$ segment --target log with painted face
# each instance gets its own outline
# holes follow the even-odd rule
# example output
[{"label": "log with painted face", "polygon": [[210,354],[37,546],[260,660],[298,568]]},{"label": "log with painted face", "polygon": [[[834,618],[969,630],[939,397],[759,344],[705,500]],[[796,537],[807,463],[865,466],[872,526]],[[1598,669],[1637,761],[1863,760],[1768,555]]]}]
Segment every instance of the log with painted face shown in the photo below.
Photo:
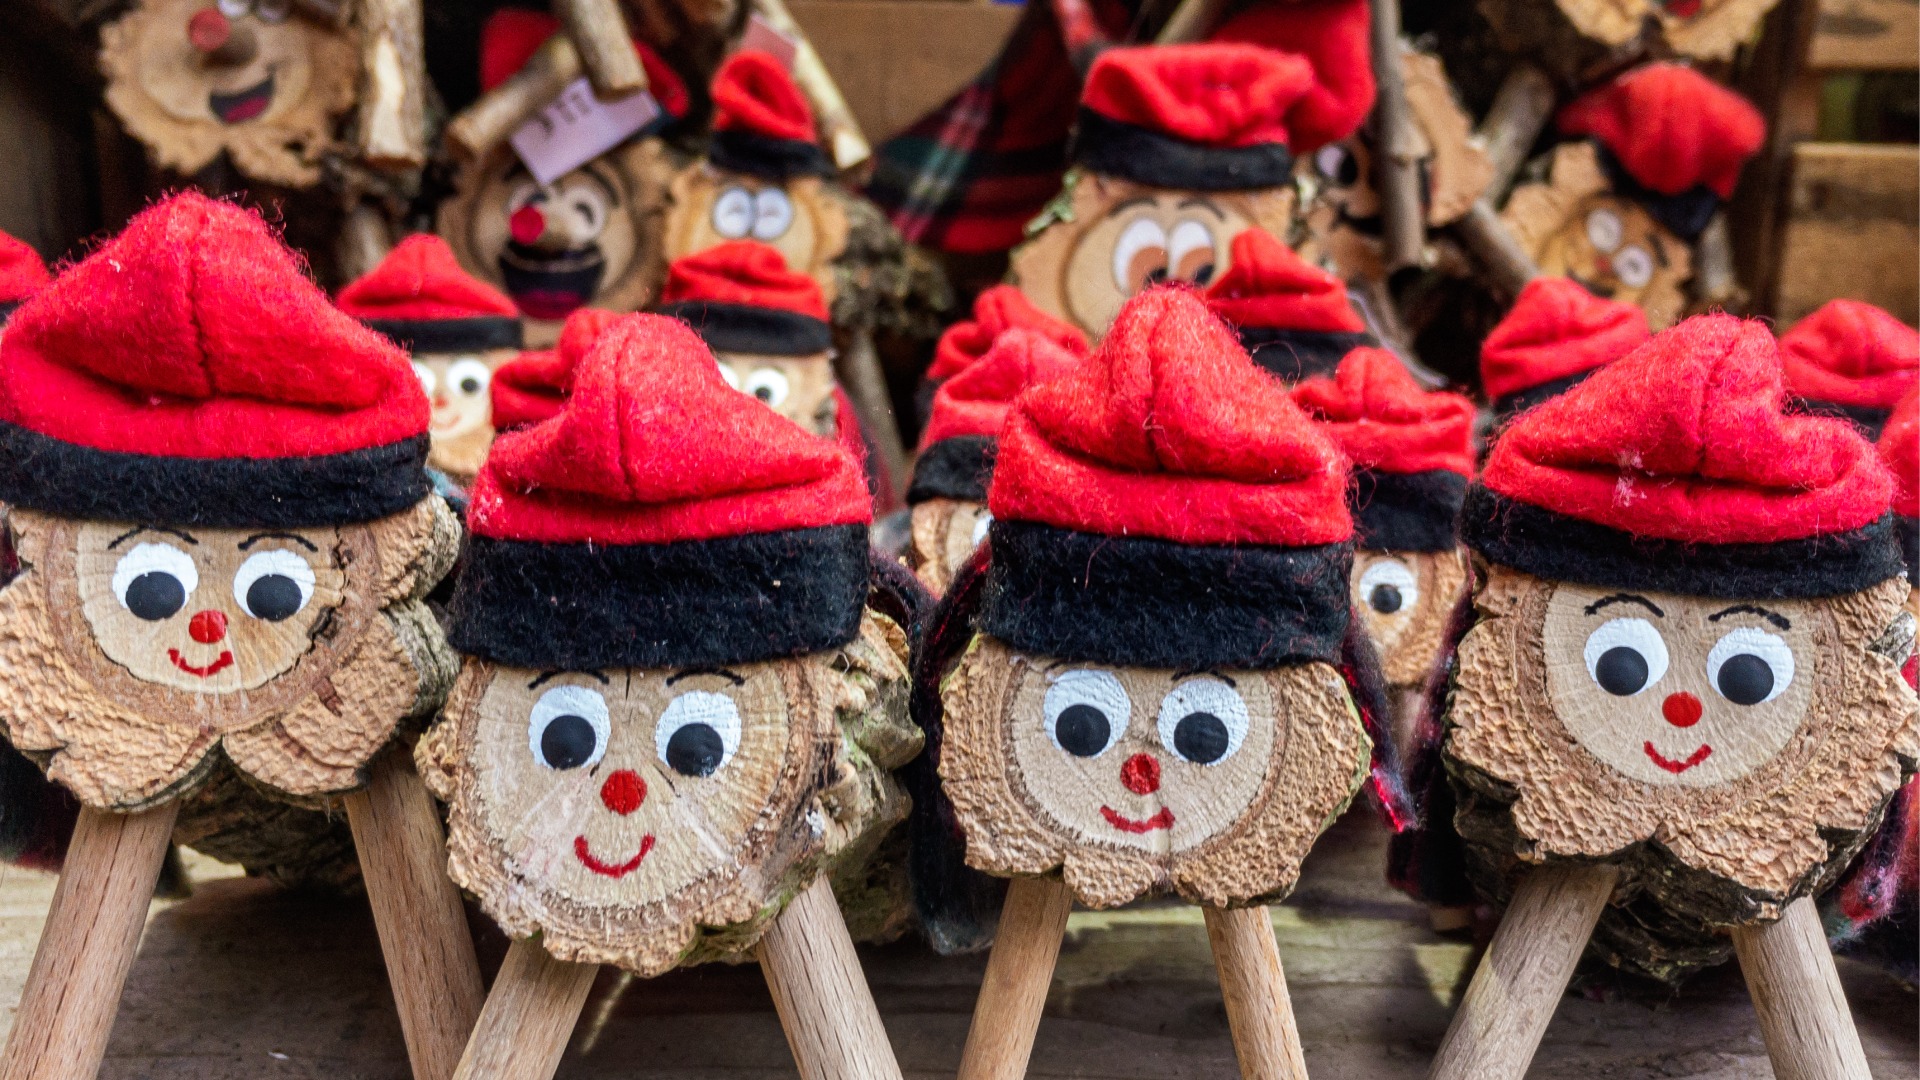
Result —
[{"label": "log with painted face", "polygon": [[1858,301],[1837,298],[1801,319],[1779,339],[1788,389],[1802,410],[1848,418],[1870,438],[1879,438],[1894,408],[1920,383],[1920,333],[1880,308]]},{"label": "log with painted face", "polygon": [[1231,266],[1204,291],[1210,309],[1231,327],[1256,363],[1285,383],[1331,374],[1344,356],[1356,348],[1378,344],[1338,278],[1311,265],[1274,237],[1259,230],[1249,230],[1233,238]]}]

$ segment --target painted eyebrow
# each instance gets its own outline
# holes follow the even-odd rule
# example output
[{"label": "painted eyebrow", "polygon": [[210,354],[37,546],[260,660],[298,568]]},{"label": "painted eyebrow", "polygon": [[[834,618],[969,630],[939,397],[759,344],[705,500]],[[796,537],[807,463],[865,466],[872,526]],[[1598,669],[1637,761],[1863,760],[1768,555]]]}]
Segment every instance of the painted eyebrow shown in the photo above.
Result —
[{"label": "painted eyebrow", "polygon": [[294,542],[304,547],[310,552],[317,552],[317,547],[310,541],[295,534],[284,532],[263,532],[251,536],[238,544],[238,549],[243,551],[247,550],[258,541],[266,539],[282,539]]},{"label": "painted eyebrow", "polygon": [[130,530],[111,541],[107,546],[107,550],[111,550],[126,540],[143,532],[156,532],[170,534],[180,538],[191,544],[198,544],[197,539],[182,531],[164,527],[143,525]]},{"label": "painted eyebrow", "polygon": [[539,675],[528,684],[528,690],[535,689],[552,679],[558,676],[570,674],[577,674],[590,676],[596,679],[604,685],[610,685],[610,679],[603,672],[596,670],[569,671],[563,670],[549,670]]},{"label": "painted eyebrow", "polygon": [[684,669],[668,677],[664,682],[669,686],[680,680],[699,675],[709,675],[721,677],[730,680],[732,684],[736,686],[743,685],[745,681],[743,677],[728,669],[716,667],[694,667]]},{"label": "painted eyebrow", "polygon": [[1217,679],[1224,682],[1231,687],[1237,688],[1237,683],[1233,678],[1219,671],[1211,669],[1194,669],[1175,672],[1171,680],[1176,683],[1188,678],[1204,676]]},{"label": "painted eyebrow", "polygon": [[1649,240],[1654,249],[1654,253],[1662,268],[1667,268],[1671,266],[1667,253],[1665,244],[1658,232],[1649,233]]},{"label": "painted eyebrow", "polygon": [[1219,220],[1224,220],[1224,215],[1220,209],[1207,200],[1196,197],[1191,197],[1180,201],[1177,205],[1177,209],[1186,209],[1196,207],[1207,210]]},{"label": "painted eyebrow", "polygon": [[1717,622],[1724,616],[1736,614],[1750,614],[1762,617],[1781,630],[1791,630],[1791,623],[1787,618],[1766,608],[1750,604],[1738,604],[1708,616],[1710,622]]},{"label": "painted eyebrow", "polygon": [[1152,197],[1137,197],[1116,205],[1107,212],[1109,216],[1118,214],[1133,207],[1145,205],[1153,205],[1154,201]]},{"label": "painted eyebrow", "polygon": [[1664,617],[1664,611],[1645,597],[1634,594],[1622,592],[1603,597],[1584,608],[1584,614],[1592,615],[1608,605],[1616,603],[1636,603],[1645,607],[1658,617]]}]

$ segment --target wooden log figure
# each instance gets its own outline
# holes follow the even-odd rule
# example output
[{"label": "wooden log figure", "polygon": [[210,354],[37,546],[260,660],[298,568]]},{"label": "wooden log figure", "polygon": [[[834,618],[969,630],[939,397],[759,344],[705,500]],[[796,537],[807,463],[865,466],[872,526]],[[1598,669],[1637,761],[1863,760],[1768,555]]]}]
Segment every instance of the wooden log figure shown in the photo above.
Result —
[{"label": "wooden log figure", "polygon": [[[606,328],[576,370],[565,408],[551,420],[499,437],[474,487],[469,551],[450,603],[453,644],[467,657],[443,720],[419,744],[419,766],[450,809],[450,873],[517,942],[468,1049],[461,1077],[551,1076],[586,991],[569,972],[609,963],[643,976],[758,950],[804,1077],[899,1076],[825,877],[837,867],[863,862],[908,811],[906,795],[888,772],[917,754],[922,739],[905,716],[905,638],[898,618],[867,609],[873,581],[866,536],[872,512],[858,465],[841,449],[728,387],[704,343],[678,321],[633,314]],[[812,943],[814,971],[794,969],[791,935]],[[841,1031],[822,1030],[823,1015],[839,1008]],[[816,987],[839,983],[842,996],[828,1002]]]},{"label": "wooden log figure", "polygon": [[225,151],[238,171],[255,180],[296,188],[318,183],[321,155],[335,147],[334,121],[353,106],[361,73],[357,30],[312,16],[303,6],[282,0],[139,0],[128,13],[101,30],[100,65],[107,81],[106,101],[130,132],[145,144],[157,165],[183,173],[197,172]]},{"label": "wooden log figure", "polygon": [[[427,405],[401,351],[331,307],[256,214],[188,193],[154,207],[20,310],[0,346],[0,493],[20,571],[0,592],[0,677],[7,737],[86,807],[0,1072],[10,1078],[94,1075],[165,845],[184,798],[229,768],[270,798],[309,806],[344,798],[388,959],[418,1075],[445,1077],[479,1002],[480,981],[457,898],[439,870],[439,824],[414,774],[372,760],[409,723],[437,710],[455,673],[454,657],[421,599],[452,564],[460,528],[426,477]],[[71,964],[97,973],[82,991],[63,984]]]},{"label": "wooden log figure", "polygon": [[1561,134],[1582,139],[1555,147],[1546,181],[1520,185],[1511,195],[1501,217],[1543,274],[1571,277],[1599,295],[1638,304],[1656,330],[1674,324],[1687,308],[1686,286],[1693,273],[1693,247],[1724,200],[1731,196],[1742,167],[1761,147],[1766,131],[1760,113],[1742,98],[1694,71],[1667,62],[1639,66],[1563,108],[1556,119]]},{"label": "wooden log figure", "polygon": [[1332,374],[1342,358],[1356,348],[1379,345],[1339,278],[1306,262],[1286,245],[1263,231],[1249,230],[1233,238],[1231,266],[1203,292],[1210,309],[1232,328],[1256,364],[1286,383]]},{"label": "wooden log figure", "polygon": [[[1776,0],[1554,0],[1558,11],[1578,33],[1611,49],[1626,46],[1649,36],[1650,28],[1657,28],[1658,34],[1673,51],[1692,58],[1706,60],[1729,60],[1739,45],[1750,40],[1761,19],[1777,4]],[[1495,7],[1513,6],[1508,0]]]},{"label": "wooden log figure", "polygon": [[1900,669],[1912,653],[1914,625],[1891,506],[1894,481],[1869,444],[1840,420],[1788,415],[1775,340],[1766,326],[1721,315],[1692,318],[1507,426],[1465,504],[1463,534],[1486,568],[1474,594],[1478,621],[1462,640],[1449,708],[1446,762],[1460,807],[1455,820],[1483,889],[1513,895],[1512,906],[1455,1019],[1435,1066],[1436,1077],[1519,1077],[1584,946],[1617,966],[1670,980],[1737,950],[1777,1073],[1790,1076],[1865,1077],[1867,1067],[1811,902],[1859,852],[1920,755],[1920,708]]},{"label": "wooden log figure", "polygon": [[1780,351],[1788,390],[1800,409],[1849,419],[1870,438],[1879,439],[1894,407],[1920,382],[1920,333],[1880,308],[1860,301],[1837,298],[1796,322],[1780,339]]},{"label": "wooden log figure", "polygon": [[1600,298],[1567,277],[1541,277],[1523,287],[1514,305],[1481,343],[1480,366],[1482,387],[1499,423],[1563,393],[1604,366],[1632,352],[1651,336],[1645,312],[1631,303]]},{"label": "wooden log figure", "polygon": [[[1128,302],[1102,345],[1066,373],[1021,395],[1005,422],[989,498],[988,544],[951,585],[917,665],[916,682],[938,686],[943,710],[937,765],[973,868],[1014,879],[960,1073],[965,1078],[1022,1076],[1069,902],[1104,908],[1165,892],[1205,906],[1242,1067],[1250,1075],[1301,1075],[1298,1044],[1264,905],[1288,894],[1310,845],[1366,781],[1374,738],[1338,667],[1355,643],[1346,594],[1353,531],[1342,456],[1187,290],[1154,289]],[[1293,1072],[1268,1071],[1270,1061],[1294,1062]]]},{"label": "wooden log figure", "polygon": [[430,234],[417,234],[404,239],[382,262],[340,292],[339,307],[410,352],[415,372],[431,403],[429,465],[465,485],[478,471],[493,437],[490,389],[495,370],[518,354],[523,339],[519,313],[510,297],[465,272],[444,240]]}]

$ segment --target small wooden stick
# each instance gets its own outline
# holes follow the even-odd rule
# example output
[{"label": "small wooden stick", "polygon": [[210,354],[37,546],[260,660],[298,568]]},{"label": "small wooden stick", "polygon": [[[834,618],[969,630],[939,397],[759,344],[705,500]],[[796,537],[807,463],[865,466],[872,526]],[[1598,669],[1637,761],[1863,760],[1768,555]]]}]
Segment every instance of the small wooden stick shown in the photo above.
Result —
[{"label": "small wooden stick", "polygon": [[1493,171],[1482,198],[1497,205],[1511,186],[1528,153],[1554,109],[1555,91],[1550,79],[1536,67],[1523,64],[1513,69],[1502,83],[1490,108],[1478,131]]},{"label": "small wooden stick", "polygon": [[415,1080],[450,1080],[486,997],[458,890],[447,876],[446,840],[440,820],[422,780],[401,754],[389,752],[373,761],[368,787],[346,797],[345,803],[401,1023]]},{"label": "small wooden stick", "polygon": [[1693,289],[1698,302],[1704,306],[1739,306],[1744,299],[1736,276],[1729,223],[1724,209],[1714,214],[1695,244]]},{"label": "small wooden stick", "polygon": [[1208,908],[1202,909],[1243,1080],[1307,1080],[1307,1071],[1269,912],[1265,906],[1240,909]]},{"label": "small wooden stick", "polygon": [[1620,874],[1616,867],[1595,864],[1556,864],[1531,868],[1519,882],[1511,902],[1455,1014],[1429,1073],[1431,1080],[1519,1080],[1523,1077]]},{"label": "small wooden stick", "polygon": [[384,169],[416,169],[424,166],[428,156],[425,101],[427,82],[423,49],[424,19],[421,0],[361,0],[361,47],[363,88],[360,99],[358,128],[361,157],[371,166]]},{"label": "small wooden stick", "polygon": [[372,270],[391,251],[392,241],[384,216],[373,206],[364,202],[357,202],[344,214],[336,247],[341,276],[346,280],[354,280]]},{"label": "small wooden stick", "polygon": [[870,330],[856,330],[851,334],[847,350],[839,357],[837,366],[859,417],[881,456],[897,488],[907,475],[907,463],[885,378]]},{"label": "small wooden stick", "polygon": [[448,123],[444,135],[449,148],[458,156],[471,160],[485,156],[541,109],[554,101],[581,73],[581,57],[565,34],[555,34],[535,52],[520,71],[479,98]]},{"label": "small wooden stick", "polygon": [[535,939],[521,939],[512,943],[454,1074],[455,1080],[550,1080],[558,1068],[598,970],[597,965],[566,962],[552,958]]},{"label": "small wooden stick", "polygon": [[1230,0],[1181,0],[1155,38],[1155,44],[1161,45],[1191,43],[1204,40],[1220,22],[1230,4]]},{"label": "small wooden stick", "polygon": [[903,1077],[828,880],[819,878],[792,899],[755,948],[802,1080],[899,1080]]},{"label": "small wooden stick", "polygon": [[972,1019],[958,1074],[958,1080],[1020,1080],[1024,1079],[1072,905],[1072,894],[1063,881],[1055,878],[1014,878],[1008,886],[995,939]]},{"label": "small wooden stick", "polygon": [[127,974],[134,959],[178,811],[177,800],[128,815],[82,807],[0,1065],[0,1078],[7,1080],[94,1080],[103,1059]]},{"label": "small wooden stick", "polygon": [[1466,246],[1485,266],[1493,283],[1509,297],[1516,296],[1526,283],[1542,275],[1539,266],[1521,245],[1487,199],[1482,197],[1452,227],[1455,233]]},{"label": "small wooden stick", "polygon": [[1373,182],[1382,202],[1385,265],[1390,272],[1424,263],[1425,219],[1419,172],[1422,146],[1407,99],[1400,36],[1400,0],[1372,0],[1372,55],[1377,87],[1374,121],[1376,175]]},{"label": "small wooden stick", "polygon": [[1740,965],[1755,1006],[1774,1074],[1780,1080],[1871,1080],[1869,1068],[1813,899],[1804,897],[1792,902],[1776,922],[1735,927],[1731,933]]},{"label": "small wooden stick", "polygon": [[871,147],[840,90],[807,36],[782,0],[752,0],[752,10],[776,30],[796,42],[797,47],[792,64],[792,75],[814,109],[834,163],[842,172],[854,168],[872,157]]},{"label": "small wooden stick", "polygon": [[617,0],[553,0],[553,10],[561,20],[597,95],[604,99],[621,98],[649,88],[649,81]]}]

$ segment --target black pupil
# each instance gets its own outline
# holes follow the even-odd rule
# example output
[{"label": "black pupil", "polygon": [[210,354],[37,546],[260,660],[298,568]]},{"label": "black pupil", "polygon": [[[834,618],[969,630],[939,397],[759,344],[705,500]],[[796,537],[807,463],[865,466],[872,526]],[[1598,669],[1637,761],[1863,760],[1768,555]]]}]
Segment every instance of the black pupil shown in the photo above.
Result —
[{"label": "black pupil", "polygon": [[583,716],[564,714],[553,719],[542,733],[540,743],[542,756],[549,767],[562,770],[576,768],[586,763],[591,757],[598,738],[591,724]]},{"label": "black pupil", "polygon": [[1168,277],[1168,269],[1161,267],[1149,271],[1145,276],[1144,285],[1151,286],[1165,283]]},{"label": "black pupil", "polygon": [[1193,283],[1199,285],[1206,285],[1210,282],[1215,270],[1214,264],[1208,263],[1198,268],[1195,272],[1192,279]]},{"label": "black pupil", "polygon": [[1369,604],[1377,613],[1390,614],[1399,611],[1403,603],[1402,595],[1396,586],[1389,584],[1379,584],[1372,589],[1368,597]]},{"label": "black pupil", "polygon": [[158,621],[172,616],[184,606],[186,594],[182,583],[172,575],[164,572],[152,571],[140,575],[128,585],[125,596],[125,605],[136,617],[149,621]]},{"label": "black pupil", "polygon": [[298,584],[290,578],[280,574],[269,574],[259,578],[249,586],[246,597],[248,610],[257,617],[269,621],[280,621],[290,617],[299,611],[302,605],[302,598]]},{"label": "black pupil", "polygon": [[1728,700],[1743,706],[1756,704],[1766,699],[1774,687],[1774,674],[1769,664],[1761,657],[1751,654],[1738,654],[1723,662],[1717,677],[1718,690]]},{"label": "black pupil", "polygon": [[1212,764],[1226,755],[1230,742],[1228,729],[1223,721],[1211,713],[1193,712],[1182,718],[1174,729],[1174,749],[1184,759],[1201,764]]},{"label": "black pupil", "polygon": [[1105,714],[1095,707],[1085,704],[1074,704],[1063,710],[1056,722],[1056,738],[1062,747],[1076,756],[1089,757],[1099,754],[1108,746],[1112,727]]},{"label": "black pupil", "polygon": [[1636,693],[1646,686],[1649,670],[1646,659],[1636,650],[1623,646],[1616,646],[1607,650],[1599,659],[1595,669],[1595,677],[1602,689],[1617,696],[1626,696]]},{"label": "black pupil", "polygon": [[773,390],[769,387],[763,386],[755,390],[755,396],[760,400],[764,402],[770,402],[773,396]]},{"label": "black pupil", "polygon": [[696,722],[683,725],[670,736],[666,749],[666,763],[677,772],[690,777],[704,777],[712,774],[721,764],[724,754],[724,743],[719,733],[710,725]]},{"label": "black pupil", "polygon": [[470,376],[463,379],[460,384],[460,388],[463,393],[470,395],[478,393],[481,388],[479,380],[474,377]]}]

